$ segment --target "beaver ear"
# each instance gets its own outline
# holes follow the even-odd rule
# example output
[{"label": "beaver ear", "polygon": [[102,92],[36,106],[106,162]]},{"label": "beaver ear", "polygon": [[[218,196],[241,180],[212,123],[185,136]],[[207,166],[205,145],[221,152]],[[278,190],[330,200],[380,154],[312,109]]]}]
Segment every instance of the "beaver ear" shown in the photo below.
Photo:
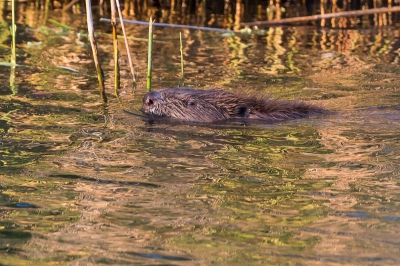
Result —
[{"label": "beaver ear", "polygon": [[245,105],[240,104],[235,107],[235,114],[237,117],[241,117],[244,118],[248,117],[250,113],[250,109]]}]

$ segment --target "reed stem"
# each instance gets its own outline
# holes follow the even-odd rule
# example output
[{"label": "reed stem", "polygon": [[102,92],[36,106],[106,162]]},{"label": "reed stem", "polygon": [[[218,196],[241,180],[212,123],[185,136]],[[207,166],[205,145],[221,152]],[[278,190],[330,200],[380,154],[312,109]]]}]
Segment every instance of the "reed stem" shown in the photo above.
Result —
[{"label": "reed stem", "polygon": [[183,51],[182,38],[182,34],[180,31],[180,47],[181,63],[181,86],[184,86],[184,64]]},{"label": "reed stem", "polygon": [[129,65],[131,72],[132,78],[133,88],[136,88],[137,84],[136,83],[136,76],[133,65],[132,58],[129,47],[129,45],[125,29],[122,14],[120,7],[119,1],[117,0],[116,1],[116,3],[119,16],[119,20],[121,24],[121,26],[123,33],[125,44],[126,49],[128,58]]},{"label": "reed stem", "polygon": [[108,102],[107,101],[107,97],[105,93],[104,78],[103,70],[102,70],[100,62],[98,57],[98,53],[97,46],[94,34],[93,18],[92,13],[91,1],[89,0],[85,0],[86,4],[87,25],[88,27],[88,34],[91,45],[94,60],[96,68],[99,85],[100,91],[100,95],[103,102],[104,103]]},{"label": "reed stem", "polygon": [[119,58],[118,48],[117,27],[117,19],[116,15],[117,15],[116,5],[116,1],[118,2],[118,0],[112,0],[111,1],[111,16],[112,36],[113,41],[114,57],[114,92],[117,98],[118,98],[118,92],[120,88],[120,77]]},{"label": "reed stem", "polygon": [[152,79],[152,60],[153,42],[153,22],[152,17],[150,17],[149,26],[148,46],[148,65],[147,84],[147,92],[149,92],[151,91]]},{"label": "reed stem", "polygon": [[12,64],[10,74],[10,88],[12,92],[12,96],[13,95],[17,94],[17,86],[15,85],[16,69],[16,39],[15,41],[16,33],[15,14],[15,0],[12,0],[11,5],[12,3],[12,24],[10,28],[11,36],[12,36],[11,53],[11,58],[10,63]]},{"label": "reed stem", "polygon": [[15,38],[16,34],[15,14],[15,0],[12,0],[12,24],[10,28],[10,30],[12,38],[12,42],[11,57],[11,62],[12,64],[16,64],[16,42]]}]

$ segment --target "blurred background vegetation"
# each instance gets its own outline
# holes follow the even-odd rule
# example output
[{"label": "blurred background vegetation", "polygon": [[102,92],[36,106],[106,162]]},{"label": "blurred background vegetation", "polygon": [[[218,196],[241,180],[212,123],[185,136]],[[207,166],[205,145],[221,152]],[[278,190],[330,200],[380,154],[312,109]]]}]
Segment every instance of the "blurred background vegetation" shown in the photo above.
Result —
[{"label": "blurred background vegetation", "polygon": [[[304,0],[279,1],[275,0],[213,0],[126,0],[121,2],[124,17],[127,18],[147,21],[151,15],[158,22],[198,25],[216,27],[233,28],[238,29],[240,23],[244,22],[259,21],[265,21],[285,18],[331,13],[354,10],[362,10],[374,8],[391,7],[398,5],[398,1],[387,0],[383,1],[371,0],[351,0],[347,1],[341,0],[318,1]],[[357,18],[345,18],[324,20],[312,23],[313,24],[317,23],[321,26],[328,26],[344,28],[353,27],[359,25],[367,26],[370,25],[389,25],[397,22],[399,16],[397,12],[386,14],[371,15],[363,19]],[[77,14],[84,13],[85,6],[83,0],[35,0],[29,1],[21,0],[19,3],[19,11],[25,10],[28,6],[33,7],[37,10],[44,10],[51,9],[67,11]],[[97,10],[98,7],[100,16],[109,16],[110,5],[108,1],[100,0],[91,2]],[[10,1],[0,1],[0,16],[10,10]]]}]

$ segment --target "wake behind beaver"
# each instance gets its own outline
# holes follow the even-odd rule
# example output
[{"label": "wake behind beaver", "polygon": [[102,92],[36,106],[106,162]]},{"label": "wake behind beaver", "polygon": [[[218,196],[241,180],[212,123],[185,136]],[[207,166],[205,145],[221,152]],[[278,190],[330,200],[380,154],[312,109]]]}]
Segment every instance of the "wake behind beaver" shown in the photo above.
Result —
[{"label": "wake behind beaver", "polygon": [[168,88],[157,91],[153,91],[146,94],[143,99],[143,103],[142,112],[151,115],[170,117],[193,122],[213,122],[230,119],[257,119],[269,122],[309,117],[310,115],[317,114],[326,113],[326,110],[318,106],[298,100],[290,101],[276,99],[272,99],[267,96],[253,96],[216,89],[206,90],[197,90],[185,88]]}]

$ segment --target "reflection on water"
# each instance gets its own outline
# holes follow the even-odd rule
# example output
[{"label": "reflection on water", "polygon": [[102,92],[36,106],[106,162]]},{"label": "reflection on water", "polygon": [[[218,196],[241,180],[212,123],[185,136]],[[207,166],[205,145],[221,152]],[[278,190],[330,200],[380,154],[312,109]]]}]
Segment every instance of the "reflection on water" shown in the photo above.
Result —
[{"label": "reflection on water", "polygon": [[[42,14],[27,10],[25,23],[18,26],[18,63],[27,67],[16,67],[14,83],[17,90],[10,87],[10,67],[1,66],[0,77],[0,263],[6,265],[41,264],[159,264],[190,265],[227,264],[231,265],[282,264],[326,265],[347,264],[363,265],[368,264],[399,265],[400,259],[398,250],[400,235],[399,180],[400,118],[398,84],[399,33],[397,28],[387,27],[357,30],[308,27],[276,27],[250,35],[225,35],[184,30],[185,76],[190,86],[223,87],[227,89],[249,89],[288,99],[299,98],[316,102],[331,110],[331,114],[270,125],[251,122],[244,124],[227,123],[215,125],[184,124],[178,121],[150,121],[125,113],[124,108],[138,113],[144,93],[147,43],[139,41],[132,43],[133,57],[141,78],[138,89],[132,92],[128,68],[124,68],[122,74],[121,106],[112,96],[106,108],[100,104],[95,73],[86,39],[77,36],[83,19],[73,15],[59,17],[59,13],[49,13],[49,17],[75,27],[67,32],[44,22]],[[179,31],[157,27],[154,60],[154,84],[157,88],[177,86],[179,79]],[[99,46],[105,66],[108,92],[112,93],[111,42],[109,36],[99,33]],[[146,38],[147,28],[128,26],[129,36]],[[7,37],[0,42],[0,61],[8,61]],[[59,66],[77,69],[78,73],[58,68]],[[102,32],[108,32],[108,26],[101,24]],[[8,27],[8,21],[4,20],[4,32]]]}]

